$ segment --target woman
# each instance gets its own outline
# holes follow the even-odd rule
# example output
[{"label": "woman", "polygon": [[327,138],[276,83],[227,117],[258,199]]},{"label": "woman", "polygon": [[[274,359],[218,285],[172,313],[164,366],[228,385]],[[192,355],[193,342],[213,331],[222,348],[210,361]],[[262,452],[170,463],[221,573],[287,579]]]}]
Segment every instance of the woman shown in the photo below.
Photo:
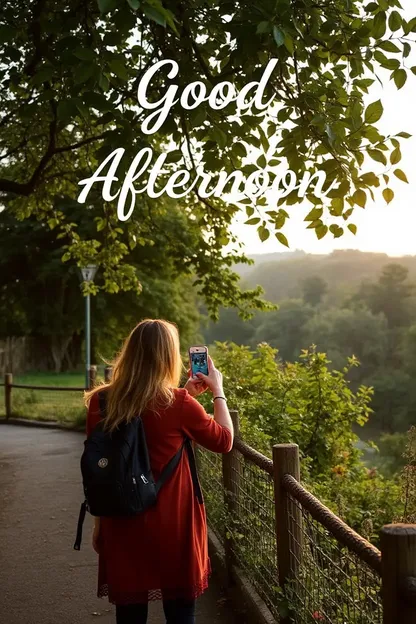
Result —
[{"label": "woman", "polygon": [[[99,555],[98,597],[108,596],[109,601],[116,605],[116,624],[146,624],[148,600],[162,599],[167,624],[193,624],[195,620],[195,599],[208,588],[208,578],[211,570],[207,547],[207,525],[204,505],[195,494],[187,453],[183,452],[179,465],[160,491],[157,504],[140,515],[132,517],[112,517],[94,518],[93,547]],[[209,375],[198,373],[196,380],[190,377],[182,390],[178,388],[182,367],[178,332],[173,324],[160,320],[144,320],[137,325],[125,342],[113,368],[112,381],[87,393],[86,402],[88,406],[87,436],[101,418],[97,393],[103,389],[107,391],[106,428],[111,432],[123,421],[128,421],[140,414],[143,422],[153,475],[157,481],[163,468],[181,447],[186,436],[213,452],[226,453],[231,450],[233,442],[233,427],[223,390],[222,375],[209,358]],[[208,389],[213,393],[214,418],[209,416],[194,398]]]}]

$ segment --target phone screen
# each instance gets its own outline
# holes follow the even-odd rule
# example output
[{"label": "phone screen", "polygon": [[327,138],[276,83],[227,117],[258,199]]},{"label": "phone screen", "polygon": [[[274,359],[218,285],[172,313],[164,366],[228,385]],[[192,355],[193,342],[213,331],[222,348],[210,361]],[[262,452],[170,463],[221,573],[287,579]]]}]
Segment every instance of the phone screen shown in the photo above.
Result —
[{"label": "phone screen", "polygon": [[208,375],[208,366],[207,351],[199,353],[190,353],[191,365],[191,373],[193,377],[199,372]]}]

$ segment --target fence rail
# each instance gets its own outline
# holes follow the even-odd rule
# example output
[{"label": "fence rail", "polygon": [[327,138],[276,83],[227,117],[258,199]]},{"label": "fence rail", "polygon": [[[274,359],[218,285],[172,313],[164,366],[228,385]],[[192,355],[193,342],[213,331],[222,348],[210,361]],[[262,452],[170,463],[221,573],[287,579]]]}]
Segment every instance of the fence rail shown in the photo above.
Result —
[{"label": "fence rail", "polygon": [[[12,374],[6,373],[4,377],[4,383],[0,385],[0,416],[5,416],[7,421],[11,416],[40,420],[81,423],[85,421],[85,409],[83,405],[83,394],[86,387],[33,385],[18,383],[14,383]],[[89,368],[89,387],[93,387],[96,382],[97,369],[94,365]],[[109,371],[105,371],[106,377]]]}]

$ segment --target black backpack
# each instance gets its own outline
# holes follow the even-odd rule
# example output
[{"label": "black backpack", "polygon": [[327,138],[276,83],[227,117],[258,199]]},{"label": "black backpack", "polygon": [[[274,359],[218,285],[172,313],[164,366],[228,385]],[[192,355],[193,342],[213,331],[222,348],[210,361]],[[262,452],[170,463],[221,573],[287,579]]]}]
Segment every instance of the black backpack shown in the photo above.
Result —
[{"label": "black backpack", "polygon": [[179,463],[184,447],[188,456],[195,493],[200,503],[204,503],[198,479],[192,444],[190,438],[185,438],[183,445],[164,468],[156,484],[151,470],[143,423],[140,417],[136,417],[129,423],[122,423],[118,429],[111,433],[103,431],[106,401],[104,392],[99,392],[99,402],[102,419],[84,442],[84,449],[81,459],[81,467],[85,500],[81,506],[74,549],[80,550],[82,538],[82,528],[87,510],[94,516],[112,517],[117,516],[136,516],[157,503],[157,497],[161,487],[172,474]]}]

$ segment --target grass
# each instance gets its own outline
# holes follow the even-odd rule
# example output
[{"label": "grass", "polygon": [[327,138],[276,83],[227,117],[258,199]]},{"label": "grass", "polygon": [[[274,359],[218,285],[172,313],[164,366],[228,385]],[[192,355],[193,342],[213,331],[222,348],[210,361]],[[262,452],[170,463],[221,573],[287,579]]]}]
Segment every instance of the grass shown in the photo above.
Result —
[{"label": "grass", "polygon": [[[58,374],[54,373],[35,372],[14,376],[13,383],[20,384],[42,386],[75,387],[81,389],[72,391],[46,390],[40,390],[12,388],[11,400],[12,406],[12,417],[49,421],[56,421],[81,426],[85,424],[86,412],[83,400],[83,391],[85,376],[83,372]],[[5,417],[4,387],[0,387],[0,417]]]}]

